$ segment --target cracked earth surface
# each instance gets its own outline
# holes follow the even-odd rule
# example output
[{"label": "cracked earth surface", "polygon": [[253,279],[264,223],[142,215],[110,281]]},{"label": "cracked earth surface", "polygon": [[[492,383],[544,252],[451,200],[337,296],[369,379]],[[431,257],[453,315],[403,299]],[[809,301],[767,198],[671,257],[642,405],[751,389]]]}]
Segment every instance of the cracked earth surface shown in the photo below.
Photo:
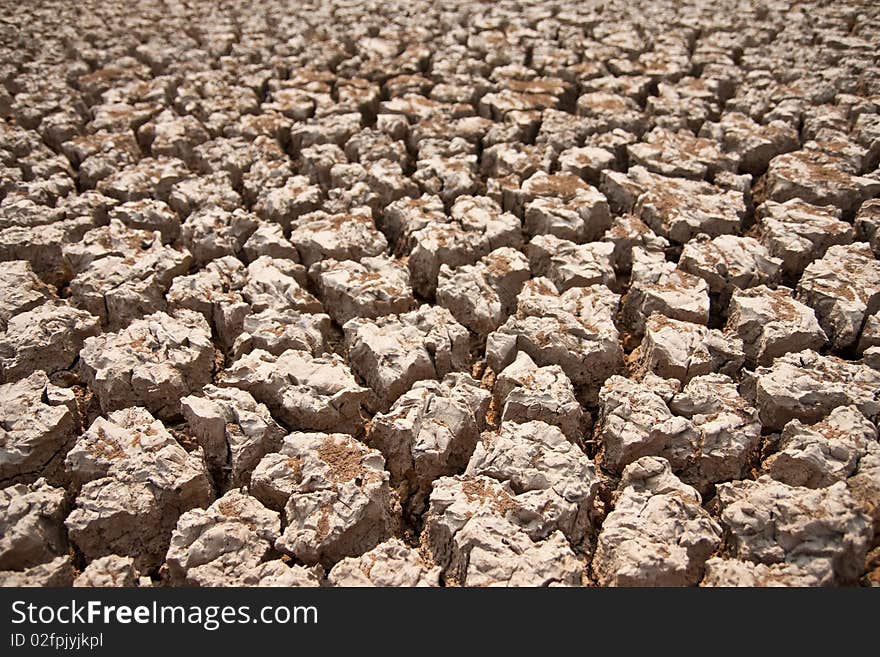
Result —
[{"label": "cracked earth surface", "polygon": [[0,29],[0,583],[9,586],[787,586],[880,585],[880,61],[880,7],[866,2],[391,2],[89,1],[1,3]]}]

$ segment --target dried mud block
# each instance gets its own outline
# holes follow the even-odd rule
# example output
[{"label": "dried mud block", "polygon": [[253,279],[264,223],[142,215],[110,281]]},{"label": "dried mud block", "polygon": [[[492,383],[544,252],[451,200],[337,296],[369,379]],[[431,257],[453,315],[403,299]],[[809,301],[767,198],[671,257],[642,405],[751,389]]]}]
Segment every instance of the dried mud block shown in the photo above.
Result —
[{"label": "dried mud block", "polygon": [[53,298],[53,291],[36,276],[29,261],[19,260],[4,262],[0,268],[0,329],[5,331],[8,321],[17,314],[28,311]]},{"label": "dried mud block", "polygon": [[171,536],[165,563],[169,580],[173,583],[194,586],[229,586],[242,585],[243,574],[252,570],[265,561],[281,531],[281,520],[278,513],[266,508],[255,498],[239,490],[231,490],[211,504],[207,509],[192,509],[181,515]]},{"label": "dried mud block", "polygon": [[860,464],[871,451],[875,460],[880,454],[880,444],[877,440],[877,429],[853,406],[842,406],[833,410],[823,421],[807,426],[795,419],[785,425],[780,438],[777,451],[763,461],[762,470],[776,480],[789,485],[811,488],[823,488],[848,479],[860,471]]},{"label": "dried mud block", "polygon": [[549,235],[540,235],[533,238],[526,247],[532,272],[536,276],[549,278],[561,293],[573,287],[586,287],[596,284],[601,284],[613,288],[617,287],[613,261],[614,245],[608,242],[592,242],[584,244],[578,244]]},{"label": "dried mud block", "polygon": [[445,308],[425,305],[416,310],[402,315],[392,315],[375,319],[352,319],[343,326],[348,357],[353,370],[362,377],[375,394],[375,404],[379,410],[386,410],[418,380],[440,378],[450,372],[468,369],[470,364],[468,333]]},{"label": "dried mud block", "polygon": [[644,456],[660,456],[673,462],[679,469],[693,452],[698,436],[692,424],[685,418],[675,416],[669,408],[672,398],[682,389],[678,380],[665,380],[652,374],[647,374],[642,381],[638,382],[619,376],[613,376],[606,381],[599,394],[600,414],[598,420],[598,435],[602,443],[602,466],[612,472],[622,472],[625,466]]},{"label": "dried mud block", "polygon": [[112,554],[133,557],[136,568],[145,573],[159,566],[163,560],[170,536],[179,515],[194,507],[207,506],[214,498],[201,449],[188,454],[159,420],[142,408],[129,408],[108,414],[108,419],[98,418],[78,440],[65,459],[66,468],[78,492],[73,509],[65,522],[70,539],[89,560]]},{"label": "dried mud block", "polygon": [[191,253],[196,262],[201,265],[223,256],[240,254],[248,239],[258,227],[258,220],[255,215],[239,208],[230,210],[214,205],[209,205],[191,213],[181,227],[181,242]]},{"label": "dried mud block", "polygon": [[218,386],[239,388],[251,394],[258,401],[265,404],[276,417],[290,427],[302,430],[330,431],[337,430],[358,433],[364,428],[361,407],[369,391],[358,384],[351,371],[340,357],[334,354],[315,358],[309,352],[289,349],[276,356],[260,349],[255,349],[218,375],[216,382]]},{"label": "dried mud block", "polygon": [[649,373],[640,383],[616,376],[607,381],[600,394],[600,415],[598,423],[598,435],[602,444],[601,465],[612,472],[620,472],[629,464],[644,456],[655,456],[664,458],[682,480],[702,491],[708,491],[713,483],[742,477],[747,473],[750,461],[760,443],[761,428],[755,409],[740,397],[733,381],[722,374],[709,374],[693,378],[683,389],[677,380],[666,380]]},{"label": "dried mud block", "polygon": [[416,182],[423,193],[437,195],[446,203],[452,203],[462,196],[472,195],[478,193],[479,181],[476,155],[463,153],[456,153],[448,155],[437,154],[419,159],[412,179]]},{"label": "dried mud block", "polygon": [[666,176],[702,180],[713,179],[721,171],[736,172],[737,158],[723,152],[719,145],[714,140],[693,136],[685,131],[673,132],[659,127],[644,135],[644,142],[628,145],[627,152],[630,164],[642,166],[651,172]]},{"label": "dried mud block", "polygon": [[531,509],[528,504],[519,503],[508,485],[483,476],[443,477],[435,482],[426,516],[422,540],[434,560],[443,570],[444,581],[447,585],[476,586],[523,586],[582,585],[585,565],[575,556],[562,533],[553,528],[553,522],[545,523],[541,509]]},{"label": "dried mud block", "polygon": [[380,227],[390,243],[398,253],[409,252],[414,234],[432,224],[448,223],[449,219],[445,212],[444,204],[439,197],[432,195],[423,195],[418,198],[402,198],[388,205],[384,210]]},{"label": "dried mud block", "polygon": [[105,225],[93,227],[82,235],[81,239],[61,245],[65,263],[74,274],[80,274],[88,270],[91,265],[102,258],[112,257],[129,258],[129,264],[154,252],[165,254],[170,259],[174,257],[173,253],[162,245],[161,232],[130,227],[118,219],[112,219]]},{"label": "dried mud block", "polygon": [[[667,273],[662,273],[654,280],[647,280],[635,282],[624,299],[621,311],[621,322],[636,335],[643,335],[647,319],[655,313],[662,315],[670,319],[704,325],[709,322],[710,300],[708,283],[703,279],[678,269],[673,269]],[[633,272],[637,271],[635,262]]]},{"label": "dried mud block", "polygon": [[616,156],[608,149],[590,146],[568,148],[561,152],[558,157],[560,172],[574,174],[594,186],[598,186],[602,171],[616,168]]},{"label": "dried mud block", "polygon": [[134,566],[134,560],[130,557],[126,557],[115,555],[108,555],[93,560],[86,567],[73,581],[73,586],[85,588],[134,587],[138,585],[139,575]]},{"label": "dried mud block", "polygon": [[832,205],[838,208],[845,214],[851,216],[863,201],[876,195],[880,190],[880,180],[873,178],[855,175],[845,170],[838,156],[828,157],[814,151],[803,150],[777,156],[770,161],[766,176],[768,198],[781,203],[797,197],[813,205]]},{"label": "dried mud block", "polygon": [[359,260],[368,256],[378,256],[387,249],[387,240],[375,227],[371,211],[367,208],[357,208],[348,213],[330,214],[319,211],[304,215],[293,221],[290,239],[299,252],[302,263],[308,267],[321,260],[331,258],[337,260]]},{"label": "dried mud block", "polygon": [[151,232],[158,231],[164,243],[172,242],[180,236],[181,219],[165,202],[154,199],[143,199],[119,204],[108,210],[109,221],[118,221],[132,229],[143,230]]},{"label": "dried mud block", "polygon": [[235,388],[220,388],[208,384],[197,396],[193,395],[181,399],[181,409],[189,430],[198,440],[204,452],[207,466],[224,491],[247,484],[253,469],[265,454],[278,448],[285,432],[275,421],[264,404],[256,402],[248,392]]},{"label": "dried mud block", "polygon": [[706,562],[704,579],[699,584],[703,587],[807,587],[830,586],[834,584],[834,575],[827,562],[822,559],[804,560],[798,563],[780,563],[768,564],[714,557]]},{"label": "dried mud block", "polygon": [[[619,272],[629,272],[633,266],[633,247],[639,247],[644,251],[651,251],[656,252],[663,256],[663,251],[669,246],[669,242],[664,238],[658,236],[639,218],[631,214],[613,217],[611,225],[602,238],[602,241],[607,242],[613,245],[612,260],[615,270]],[[665,262],[665,256],[660,258]]]},{"label": "dried mud block", "polygon": [[439,587],[440,568],[425,562],[417,550],[407,547],[400,539],[393,538],[384,542],[360,556],[346,558],[337,563],[327,576],[331,585],[341,587]]},{"label": "dried mud block", "polygon": [[70,556],[64,555],[50,561],[33,566],[20,571],[0,571],[0,586],[7,587],[70,587],[75,577],[75,572]]},{"label": "dried mud block", "polygon": [[854,238],[853,226],[840,219],[840,210],[832,206],[815,206],[796,198],[782,203],[767,200],[757,208],[759,238],[773,256],[782,260],[782,273],[792,279],[798,278],[812,261],[823,257],[830,246],[851,243]]},{"label": "dried mud block", "polygon": [[80,419],[74,390],[57,387],[50,383],[44,372],[38,371],[25,378],[12,383],[0,385],[0,415],[3,419],[0,429],[0,483],[7,485],[14,483],[30,483],[39,477],[45,477],[50,483],[61,484],[66,483],[63,467],[64,456],[78,433]]},{"label": "dried mud block", "polygon": [[687,586],[697,584],[702,577],[706,561],[721,543],[721,528],[702,507],[699,493],[679,480],[672,472],[666,459],[645,456],[626,467],[614,496],[613,509],[603,523],[592,564],[593,571],[602,586]]},{"label": "dried mud block", "polygon": [[404,313],[415,309],[418,305],[412,293],[409,270],[403,263],[385,256],[364,257],[360,262],[348,260],[338,261],[331,259],[320,261],[311,267],[309,273],[315,282],[327,313],[341,326],[354,317],[371,318]]},{"label": "dried mud block", "polygon": [[792,297],[793,290],[783,287],[772,289],[763,285],[745,290],[735,290],[731,298],[725,331],[737,336],[742,340],[747,366],[770,366],[774,359],[785,354],[799,352],[807,349],[818,350],[826,344],[827,338],[818,321],[812,308],[801,303]]},{"label": "dried mud block", "polygon": [[298,175],[287,178],[283,185],[267,189],[260,193],[254,205],[254,213],[262,219],[279,225],[287,230],[300,216],[319,210],[323,197],[320,187],[312,184],[306,176]]},{"label": "dried mud block", "polygon": [[711,486],[719,482],[747,477],[761,442],[761,426],[756,409],[740,395],[737,384],[722,374],[714,373],[693,378],[670,402],[669,409],[678,416],[687,418],[700,436],[696,451],[681,471],[680,477],[706,495],[711,490]]},{"label": "dried mud block", "polygon": [[242,248],[242,253],[246,262],[252,262],[262,256],[267,256],[274,259],[290,260],[295,263],[299,263],[299,255],[296,248],[284,235],[284,230],[280,225],[266,222],[260,222],[244,244]]},{"label": "dried mud block", "polygon": [[838,584],[851,583],[861,574],[872,534],[871,521],[850,494],[845,483],[839,482],[828,487],[817,489],[789,486],[763,475],[756,481],[746,480],[720,485],[717,490],[720,519],[725,531],[727,546],[732,556],[747,561],[766,564],[793,564],[808,568],[817,561],[832,573],[833,581]]},{"label": "dried mud block", "polygon": [[598,91],[584,94],[577,99],[577,115],[593,120],[596,124],[596,131],[603,132],[619,129],[638,134],[643,133],[647,126],[647,121],[635,101],[627,97],[612,93]]},{"label": "dried mud block", "polygon": [[501,247],[484,256],[474,265],[463,265],[452,269],[444,263],[440,268],[436,293],[437,304],[450,311],[458,322],[483,337],[500,326],[515,309],[517,296],[523,285],[531,276],[529,263],[525,256],[511,247]]},{"label": "dried mud block", "polygon": [[0,333],[0,381],[6,382],[19,379],[39,370],[51,375],[62,370],[68,370],[74,366],[85,339],[100,334],[100,320],[87,312],[59,302],[50,302],[19,314],[10,319],[4,332]]},{"label": "dried mud block", "polygon": [[670,319],[655,312],[646,321],[644,337],[637,351],[633,356],[633,361],[639,371],[649,371],[663,378],[674,379],[686,383],[694,377],[716,372],[733,378],[737,377],[745,359],[742,342],[739,338],[727,335],[716,329],[709,329],[702,325]]},{"label": "dried mud block", "polygon": [[228,173],[223,172],[213,174],[189,177],[174,184],[167,199],[168,206],[182,218],[188,218],[193,214],[205,208],[215,208],[230,212],[240,210],[243,203],[241,196],[233,187],[232,179]]},{"label": "dried mud block", "polygon": [[137,134],[139,142],[149,144],[149,150],[154,157],[164,156],[178,158],[186,162],[192,162],[194,158],[193,149],[197,146],[209,140],[210,136],[198,119],[191,115],[179,116],[172,111],[168,109],[140,127]]},{"label": "dried mud block", "polygon": [[797,131],[785,122],[777,120],[761,125],[748,116],[739,112],[726,112],[721,118],[715,130],[713,126],[704,125],[700,135],[717,136],[724,151],[734,156],[738,162],[741,169],[754,175],[758,175],[765,171],[770,161],[777,155],[796,150],[799,146],[799,136]]},{"label": "dried mud block", "polygon": [[880,410],[880,403],[876,398],[876,390],[880,382],[880,371],[862,363],[846,361],[833,356],[823,356],[810,349],[795,353],[789,353],[775,359],[771,366],[759,368],[744,381],[744,395],[752,399],[759,412],[762,425],[767,429],[779,431],[791,420],[797,419],[807,423],[819,422],[838,406],[855,405],[869,419],[876,418]]},{"label": "dried mud block", "polygon": [[309,565],[319,563],[328,568],[346,557],[361,555],[391,536],[399,521],[399,508],[389,485],[389,479],[381,453],[367,447],[347,434],[294,433],[285,438],[280,452],[266,455],[252,477],[253,492],[260,499],[268,499],[270,506],[289,494],[284,504],[285,529],[275,544],[276,549],[296,557]]},{"label": "dried mud block", "polygon": [[784,426],[776,451],[764,460],[762,468],[769,476],[788,485],[815,488],[828,487],[839,481],[845,481],[854,499],[871,518],[874,528],[874,545],[880,540],[880,449],[875,428],[855,406],[842,406],[833,410],[826,419],[807,426],[795,419]]},{"label": "dried mud block", "polygon": [[496,376],[493,394],[496,400],[496,406],[501,408],[501,422],[525,423],[534,420],[557,426],[570,441],[577,442],[582,439],[585,425],[589,418],[578,402],[571,382],[559,365],[538,367],[527,353],[519,352],[514,361]]},{"label": "dried mud block", "polygon": [[323,313],[305,313],[294,310],[276,310],[270,308],[258,313],[248,315],[242,320],[241,332],[235,339],[232,351],[235,359],[258,348],[276,356],[288,350],[306,351],[315,356],[322,356],[333,352],[330,345],[331,325],[330,317]]},{"label": "dried mud block", "polygon": [[0,529],[0,569],[7,571],[19,571],[51,561],[67,554],[67,538],[62,524],[68,508],[64,489],[51,487],[43,478],[29,484],[17,484],[0,489]]},{"label": "dried mud block", "polygon": [[268,309],[279,311],[293,310],[306,313],[322,313],[324,309],[320,302],[308,290],[306,286],[307,278],[304,266],[288,260],[261,256],[247,266],[247,282],[241,290],[242,297],[251,307],[252,312],[259,313]]},{"label": "dried mud block", "polygon": [[[436,288],[439,271],[444,264],[452,268],[475,263],[479,258],[501,247],[518,248],[522,242],[521,224],[518,218],[509,212],[503,212],[498,204],[490,198],[482,196],[460,196],[452,206],[449,217],[436,218],[432,205],[425,206],[423,195],[422,206],[401,208],[400,226],[405,233],[406,240],[403,252],[409,254],[409,266],[414,290],[426,298],[432,297]],[[422,228],[416,228],[422,222],[426,223]]]},{"label": "dried mud block", "polygon": [[95,394],[104,412],[138,405],[143,406],[162,419],[172,419],[180,415],[179,399],[200,389],[211,380],[214,358],[214,351],[209,327],[201,315],[187,310],[180,310],[173,316],[160,312],[135,321],[127,328],[120,331],[87,338],[80,353],[80,365],[84,379]]},{"label": "dried mud block", "polygon": [[72,274],[64,261],[62,246],[68,239],[82,236],[91,226],[91,220],[84,225],[80,222],[59,222],[51,225],[34,228],[14,226],[0,230],[0,262],[15,261],[28,261],[37,275],[49,285],[62,286],[70,280]]},{"label": "dried mud block", "polygon": [[638,196],[633,208],[633,213],[640,217],[657,234],[675,243],[684,244],[702,232],[712,237],[739,232],[746,209],[742,193],[731,190],[722,190],[702,181],[654,176],[645,187],[645,191]]},{"label": "dried mud block", "polygon": [[[161,244],[159,233],[154,233],[155,239],[147,250],[131,250],[115,255],[104,255],[93,260],[79,273],[74,277],[69,286],[70,303],[100,318],[102,323],[110,330],[118,330],[147,315],[166,310],[165,295],[175,277],[188,272],[192,259],[188,251],[179,251]],[[100,239],[97,246],[106,254],[106,247],[100,247]]]},{"label": "dried mud block", "polygon": [[446,581],[470,587],[496,586],[517,587],[560,586],[582,586],[585,578],[583,564],[572,551],[561,532],[555,532],[545,539],[535,542],[513,524],[497,517],[474,517],[454,535],[455,548],[454,557],[445,573]]},{"label": "dried mud block", "polygon": [[611,220],[608,202],[602,193],[573,174],[537,172],[523,182],[518,195],[518,203],[522,208],[525,231],[531,235],[550,235],[578,243],[599,239],[610,226]]},{"label": "dried mud block", "polygon": [[496,331],[487,338],[487,364],[498,373],[514,360],[519,351],[525,352],[540,366],[558,364],[576,387],[583,401],[595,400],[602,382],[623,367],[623,355],[614,318],[620,298],[602,285],[573,288],[559,295],[551,282],[545,278],[535,278],[526,283],[518,299],[517,311]]},{"label": "dried mud block", "polygon": [[242,329],[242,325],[251,308],[244,300],[241,293],[247,282],[248,271],[238,259],[232,256],[225,256],[210,262],[202,269],[191,275],[176,277],[166,295],[166,300],[173,313],[181,308],[200,313],[213,328],[213,333],[223,348],[228,350]]},{"label": "dried mud block", "polygon": [[397,487],[403,499],[416,496],[412,506],[418,506],[430,490],[431,484],[436,478],[464,471],[484,427],[491,394],[480,387],[478,382],[465,373],[446,374],[442,381],[426,380],[417,382],[395,402],[387,413],[379,413],[373,417],[367,437],[368,444],[382,452],[389,472],[391,485]]},{"label": "dried mud block", "polygon": [[184,162],[174,158],[143,158],[137,162],[116,171],[99,181],[96,187],[99,192],[122,202],[151,198],[167,201],[173,186],[191,175]]},{"label": "dried mud block", "polygon": [[708,283],[711,294],[720,296],[722,305],[725,305],[734,289],[743,289],[760,285],[774,284],[778,277],[782,260],[770,256],[769,252],[754,238],[724,235],[711,239],[692,238],[684,247],[678,265],[680,269],[704,279]]},{"label": "dried mud block", "polygon": [[856,345],[867,316],[880,312],[880,264],[866,243],[856,243],[851,245],[832,246],[826,252],[824,257],[811,263],[804,271],[797,288],[797,298],[814,309],[819,322],[835,349],[844,349]]},{"label": "dried mud block", "polygon": [[562,532],[574,547],[582,546],[592,535],[592,505],[600,484],[592,461],[556,427],[539,421],[530,421],[525,423],[503,423],[498,431],[483,433],[468,464],[466,474],[487,476],[509,484],[519,503],[528,508],[540,509],[547,523]]}]

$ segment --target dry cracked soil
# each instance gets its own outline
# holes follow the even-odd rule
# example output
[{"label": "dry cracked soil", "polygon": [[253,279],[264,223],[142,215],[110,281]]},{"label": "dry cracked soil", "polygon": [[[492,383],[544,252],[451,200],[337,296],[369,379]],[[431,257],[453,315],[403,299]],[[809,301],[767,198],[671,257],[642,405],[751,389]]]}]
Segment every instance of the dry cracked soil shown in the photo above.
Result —
[{"label": "dry cracked soil", "polygon": [[880,586],[880,6],[871,2],[636,2],[220,1],[2,2],[0,26],[0,584],[11,586]]}]

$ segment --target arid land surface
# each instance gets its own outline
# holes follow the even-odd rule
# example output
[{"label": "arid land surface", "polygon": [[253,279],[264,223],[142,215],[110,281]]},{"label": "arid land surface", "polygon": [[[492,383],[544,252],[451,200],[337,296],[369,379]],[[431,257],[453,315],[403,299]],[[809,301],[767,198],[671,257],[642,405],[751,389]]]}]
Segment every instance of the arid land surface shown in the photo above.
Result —
[{"label": "arid land surface", "polygon": [[293,2],[197,1],[7,2],[0,5],[0,583],[9,586],[633,586],[880,585],[880,7],[874,2]]}]

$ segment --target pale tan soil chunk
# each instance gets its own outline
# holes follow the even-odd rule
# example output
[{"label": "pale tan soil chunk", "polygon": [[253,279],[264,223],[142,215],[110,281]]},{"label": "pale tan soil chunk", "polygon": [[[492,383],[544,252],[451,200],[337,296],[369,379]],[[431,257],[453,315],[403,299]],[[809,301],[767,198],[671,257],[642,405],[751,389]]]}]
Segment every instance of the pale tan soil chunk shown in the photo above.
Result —
[{"label": "pale tan soil chunk", "polygon": [[217,385],[240,388],[253,395],[256,400],[266,404],[275,415],[288,426],[303,430],[327,430],[336,429],[360,432],[363,425],[360,410],[369,390],[359,385],[350,370],[339,356],[335,354],[314,358],[309,352],[289,349],[276,356],[259,348],[238,359],[230,368],[218,374]]},{"label": "pale tan soil chunk", "polygon": [[528,499],[521,501],[508,486],[483,475],[437,479],[431,495],[423,538],[435,562],[442,567],[445,581],[467,586],[511,585],[516,586],[579,585],[583,579],[583,564],[578,561],[563,535],[555,526],[552,510],[547,518],[541,505],[535,508]]},{"label": "pale tan soil chunk", "polygon": [[573,546],[579,546],[592,535],[591,516],[593,502],[599,483],[592,461],[556,427],[536,420],[523,423],[503,423],[497,432],[485,432],[477,444],[466,470],[466,474],[487,476],[508,483],[522,504],[538,509],[562,532]]},{"label": "pale tan soil chunk", "polygon": [[53,296],[52,290],[35,275],[29,261],[18,261],[4,262],[0,270],[0,325],[0,329],[5,330],[9,320],[18,313],[25,312],[34,308]]},{"label": "pale tan soil chunk", "polygon": [[349,557],[338,562],[327,576],[329,581],[333,586],[351,587],[432,587],[439,586],[440,568],[426,563],[417,551],[408,547],[398,539],[390,539],[358,557]]},{"label": "pale tan soil chunk", "polygon": [[519,352],[514,361],[497,375],[493,392],[497,408],[501,408],[500,422],[526,423],[535,420],[557,426],[569,440],[576,443],[581,440],[588,416],[583,410],[577,399],[571,382],[559,365],[538,367],[527,353]]},{"label": "pale tan soil chunk", "polygon": [[510,247],[501,247],[484,256],[474,265],[464,265],[451,269],[446,263],[440,266],[436,296],[437,303],[450,311],[457,321],[467,328],[482,336],[498,328],[515,310],[517,297],[523,285],[531,276],[528,259],[520,252]]},{"label": "pale tan soil chunk", "polygon": [[451,372],[465,370],[468,366],[468,334],[444,307],[423,305],[417,310],[400,315],[391,315],[374,319],[355,318],[345,324],[344,329],[348,358],[354,372],[363,377],[377,397],[375,403],[378,409],[386,409],[417,381],[424,379],[437,379]]},{"label": "pale tan soil chunk", "polygon": [[205,509],[193,509],[180,516],[171,538],[165,564],[169,580],[197,586],[214,586],[233,582],[244,584],[243,580],[265,560],[281,530],[281,521],[278,514],[264,507],[254,498],[238,490],[231,490]]},{"label": "pale tan soil chunk", "polygon": [[415,496],[412,505],[419,505],[429,492],[431,483],[439,477],[463,472],[485,426],[485,420],[491,393],[479,387],[478,381],[463,373],[446,374],[441,382],[430,380],[417,382],[393,404],[389,411],[374,416],[366,439],[368,444],[382,452],[393,484],[404,499]]},{"label": "pale tan soil chunk", "polygon": [[362,258],[360,262],[349,260],[339,262],[332,259],[323,260],[311,266],[309,273],[316,284],[324,306],[331,317],[341,326],[354,317],[371,318],[394,314],[402,314],[414,309],[418,305],[412,293],[409,270],[399,262],[382,256]]},{"label": "pale tan soil chunk", "polygon": [[22,378],[38,370],[50,375],[61,370],[68,370],[74,365],[85,339],[100,334],[100,320],[87,312],[74,308],[66,304],[50,302],[19,314],[9,320],[5,332],[0,333],[0,381],[11,381]]},{"label": "pale tan soil chunk", "polygon": [[810,350],[787,354],[774,360],[770,367],[759,367],[746,382],[744,394],[753,398],[764,426],[771,429],[781,430],[788,421],[794,419],[812,423],[822,419],[838,406],[855,405],[867,418],[876,418],[880,410],[880,406],[875,393],[880,380],[880,371],[862,363],[846,361],[832,356],[823,356]]},{"label": "pale tan soil chunk", "polygon": [[820,324],[834,347],[838,349],[844,349],[857,343],[867,316],[880,311],[880,264],[866,243],[855,243],[850,245],[830,247],[823,258],[812,263],[805,269],[797,288],[798,299],[814,308]]},{"label": "pale tan soil chunk", "polygon": [[732,377],[736,377],[744,362],[743,344],[741,340],[705,326],[671,319],[655,313],[648,318],[643,339],[637,351],[633,355],[633,361],[640,371],[649,371],[663,378],[673,378],[686,383],[694,377],[716,372]]},{"label": "pale tan soil chunk", "polygon": [[277,449],[285,432],[274,420],[265,405],[257,402],[248,392],[235,388],[219,388],[209,384],[196,395],[185,397],[181,400],[181,409],[189,430],[198,440],[205,454],[206,464],[223,490],[247,484],[252,470],[266,453]]},{"label": "pale tan soil chunk", "polygon": [[526,284],[519,296],[516,313],[487,339],[487,363],[495,371],[500,371],[514,360],[518,351],[525,351],[539,366],[559,364],[586,400],[595,399],[602,381],[623,367],[623,356],[613,318],[620,298],[603,285],[573,288],[560,295],[547,278],[534,278]]},{"label": "pale tan soil chunk", "polygon": [[75,576],[75,572],[70,557],[65,555],[20,571],[0,571],[0,585],[7,587],[68,587],[72,585]]},{"label": "pale tan soil chunk", "polygon": [[851,583],[861,571],[873,531],[870,520],[850,494],[845,483],[839,482],[826,488],[814,489],[786,485],[764,476],[756,481],[747,480],[719,485],[718,490],[720,518],[728,537],[726,542],[731,553],[738,558],[756,563],[773,564],[794,564],[805,568],[816,561],[831,572],[835,583]]},{"label": "pale tan soil chunk", "polygon": [[389,476],[381,454],[346,434],[294,433],[286,437],[280,452],[266,455],[253,475],[253,490],[258,499],[265,499],[270,506],[282,500],[285,522],[285,530],[275,542],[275,548],[309,564],[320,563],[328,568],[343,558],[362,554],[392,535],[399,521],[399,508],[389,485]]},{"label": "pale tan soil chunk", "polygon": [[799,277],[807,265],[814,260],[823,257],[830,246],[851,243],[855,237],[853,227],[840,219],[840,211],[832,206],[818,206],[807,203],[799,199],[792,199],[782,203],[767,201],[757,208],[756,212],[759,218],[760,239],[772,255],[782,260],[782,271],[790,277]]},{"label": "pale tan soil chunk", "polygon": [[621,472],[627,465],[644,456],[661,456],[684,481],[705,492],[712,483],[740,478],[747,473],[750,459],[760,443],[761,429],[757,412],[740,397],[733,381],[721,374],[709,374],[694,378],[684,387],[676,380],[665,380],[648,373],[640,383],[616,375],[608,380],[599,395],[600,411],[598,422],[598,435],[601,440],[601,465],[612,472]]},{"label": "pale tan soil chunk", "polygon": [[93,560],[73,582],[73,587],[135,587],[138,583],[139,577],[132,558],[115,555],[109,555]]},{"label": "pale tan soil chunk", "polygon": [[603,524],[592,565],[600,584],[610,586],[672,586],[693,585],[701,579],[706,560],[721,542],[721,528],[702,507],[699,493],[673,475],[669,463],[663,458],[643,457],[628,466],[624,471],[614,499],[614,508]]},{"label": "pale tan soil chunk", "polygon": [[214,354],[208,325],[200,315],[188,310],[179,310],[173,317],[163,312],[155,313],[132,323],[129,327],[115,333],[107,333],[86,339],[80,354],[83,376],[95,393],[104,413],[140,404],[161,418],[173,418],[179,415],[179,400],[183,396],[199,389],[210,381]]},{"label": "pale tan soil chunk", "polygon": [[98,418],[78,440],[65,459],[66,468],[78,492],[75,504],[65,523],[71,541],[90,559],[113,554],[132,557],[138,569],[146,572],[161,564],[174,526],[180,514],[194,507],[207,506],[214,496],[201,449],[187,453],[161,422],[144,409],[135,407],[109,413],[109,419]]},{"label": "pale tan soil chunk", "polygon": [[63,527],[64,516],[67,511],[67,502],[64,490],[50,486],[43,478],[31,484],[16,484],[0,490],[0,498],[3,502],[0,521],[3,531],[0,540],[0,569],[7,571],[19,571],[48,562],[66,553],[67,540]]},{"label": "pale tan soil chunk", "polygon": [[52,385],[44,372],[38,371],[27,377],[12,383],[0,385],[0,415],[3,419],[0,425],[0,481],[4,485],[15,483],[30,483],[42,476],[54,483],[64,483],[63,459],[79,430],[80,415],[74,391]]},{"label": "pale tan soil chunk", "polygon": [[799,352],[808,349],[819,350],[826,344],[827,338],[811,308],[793,298],[793,291],[782,286],[772,289],[762,285],[752,288],[734,291],[729,307],[726,331],[735,334],[742,340],[747,364],[751,366],[769,366],[775,358],[788,353]]}]

